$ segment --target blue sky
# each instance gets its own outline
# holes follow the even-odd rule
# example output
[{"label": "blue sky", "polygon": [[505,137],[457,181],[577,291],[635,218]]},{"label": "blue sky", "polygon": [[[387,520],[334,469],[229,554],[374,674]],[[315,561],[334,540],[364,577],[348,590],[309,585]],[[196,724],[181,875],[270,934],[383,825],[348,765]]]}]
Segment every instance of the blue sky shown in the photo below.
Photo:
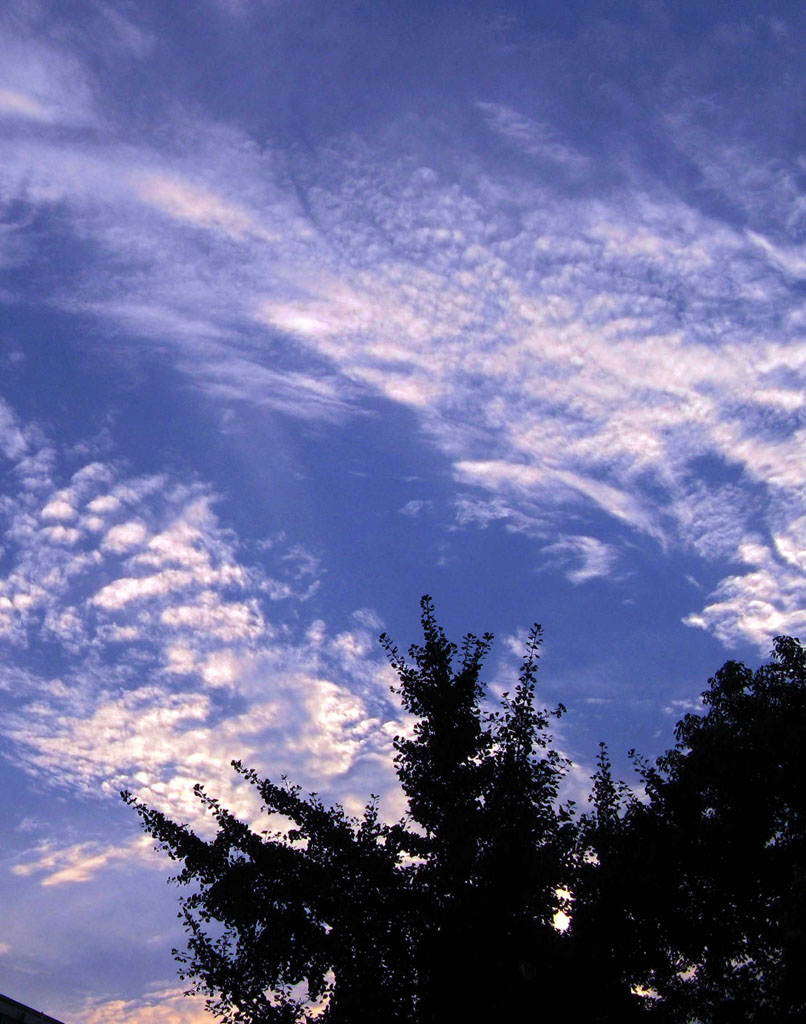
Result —
[{"label": "blue sky", "polygon": [[0,14],[0,807],[0,990],[76,1024],[200,1022],[202,1008],[182,998],[169,948],[181,942],[168,870],[116,796],[121,787],[202,828],[190,788],[200,780],[251,821],[257,812],[227,766],[236,757],[275,777],[282,773],[355,811],[374,790],[391,818],[402,809],[390,763],[391,739],[404,725],[376,634],[385,628],[402,646],[417,638],[419,595],[431,592],[447,630],[497,633],[487,677],[493,694],[507,687],[531,622],[545,626],[541,699],[569,707],[556,739],[575,764],[568,791],[581,799],[600,738],[625,774],[627,747],[655,754],[671,742],[673,725],[728,656],[759,663],[775,634],[806,632],[806,431],[806,192],[804,15],[798,4],[345,2],[338,0],[210,0],[128,3],[10,0]]}]

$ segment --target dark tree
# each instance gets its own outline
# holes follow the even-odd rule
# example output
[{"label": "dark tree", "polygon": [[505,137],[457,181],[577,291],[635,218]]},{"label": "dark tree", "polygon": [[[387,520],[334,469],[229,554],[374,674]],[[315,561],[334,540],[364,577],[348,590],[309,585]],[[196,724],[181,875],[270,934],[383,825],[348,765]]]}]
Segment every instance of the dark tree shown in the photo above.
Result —
[{"label": "dark tree", "polygon": [[[636,759],[646,792],[645,802],[627,796],[614,785],[605,752],[595,779],[594,812],[583,824],[589,856],[582,859],[576,893],[578,900],[572,931],[582,945],[597,943],[612,972],[626,986],[643,986],[643,1010],[659,1020],[708,1024],[768,1024],[806,1020],[806,993],[802,981],[806,890],[806,653],[795,639],[780,636],[774,641],[773,660],[755,672],[736,662],[725,663],[703,695],[704,714],[687,714],[676,728],[677,745],[651,765]],[[616,1014],[601,1019],[623,1020]]]},{"label": "dark tree", "polygon": [[[584,981],[577,997],[577,1008],[589,1024],[625,1024],[643,1017],[647,1007],[633,990],[638,976],[643,977],[636,967],[635,928],[628,909],[633,897],[632,884],[626,855],[635,853],[640,861],[646,851],[638,852],[635,847],[636,839],[628,832],[633,815],[639,808],[639,802],[626,784],[614,780],[606,746],[601,743],[590,801],[593,811],[581,817],[577,831],[577,845],[572,876],[573,907],[569,935],[573,952],[573,974]],[[647,869],[654,872],[655,864]]]},{"label": "dark tree", "polygon": [[497,711],[486,712],[480,674],[493,637],[466,635],[460,649],[446,639],[427,596],[422,602],[423,644],[411,646],[406,659],[384,635],[381,640],[397,673],[402,704],[417,720],[412,737],[395,739],[396,767],[410,812],[393,826],[380,822],[374,798],[359,821],[284,782],[278,786],[235,761],[232,766],[259,791],[266,812],[281,814],[294,825],[289,832],[255,833],[197,786],[198,797],[214,817],[219,831],[209,842],[124,793],[162,849],[183,865],[175,881],[192,889],[181,901],[189,948],[178,955],[181,975],[208,998],[208,1006],[224,1020],[239,1024],[303,1021],[317,999],[328,997],[322,1021],[341,1024],[513,1019],[566,1006],[567,940],[552,925],[560,888],[570,879],[574,836],[570,807],[557,806],[558,788],[568,765],[549,745],[548,726],[553,713],[536,709],[534,684],[541,630],[534,627],[516,688]]}]

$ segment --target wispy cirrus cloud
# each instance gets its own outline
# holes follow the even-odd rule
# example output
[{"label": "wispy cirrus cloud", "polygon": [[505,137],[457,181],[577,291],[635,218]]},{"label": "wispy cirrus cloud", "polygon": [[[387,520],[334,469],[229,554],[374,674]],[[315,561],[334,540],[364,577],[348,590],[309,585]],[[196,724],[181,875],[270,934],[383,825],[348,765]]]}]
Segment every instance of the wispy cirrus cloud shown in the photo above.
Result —
[{"label": "wispy cirrus cloud", "polygon": [[252,214],[236,201],[226,199],[208,189],[173,176],[151,172],[135,176],[133,183],[135,193],[145,202],[153,205],[170,216],[182,221],[218,232],[239,241],[251,233],[266,241],[273,241],[278,239],[259,225]]},{"label": "wispy cirrus cloud", "polygon": [[35,31],[37,16],[35,5],[31,5],[31,19],[13,16],[20,12],[5,11],[0,17],[0,121],[6,120],[37,125],[84,127],[95,123],[98,116],[92,93],[92,77],[86,70],[81,59],[65,47],[49,43]]},{"label": "wispy cirrus cloud", "polygon": [[149,855],[153,853],[153,844],[146,836],[139,836],[128,843],[115,845],[103,845],[96,842],[83,842],[64,847],[56,847],[52,841],[43,841],[34,848],[28,858],[13,865],[10,871],[18,877],[41,875],[41,885],[48,887],[89,881],[98,871],[117,862],[130,866],[132,861],[140,857],[157,861]]},{"label": "wispy cirrus cloud", "polygon": [[[707,504],[730,524],[730,541],[700,534],[711,552],[734,558],[755,514],[787,506],[803,483],[799,462],[804,350],[798,336],[795,296],[787,298],[776,272],[740,234],[669,198],[638,196],[631,208],[576,201],[565,210],[523,211],[517,232],[504,245],[489,242],[480,229],[457,245],[452,265],[435,245],[410,276],[390,261],[384,288],[376,271],[367,268],[363,293],[356,285],[349,305],[315,306],[315,323],[309,326],[301,306],[284,326],[361,379],[419,410],[447,452],[498,451],[498,458],[457,459],[459,478],[522,501],[591,501],[617,519],[668,544],[688,544]],[[747,484],[727,489],[698,474],[696,459],[710,456],[766,490],[765,498],[750,498]],[[452,196],[443,216],[455,235],[472,202],[460,208],[448,188],[441,197]],[[485,316],[484,304],[498,294],[494,317]],[[792,327],[780,332],[782,302],[784,319],[791,308]],[[443,214],[431,197],[427,212]],[[462,420],[461,409],[473,409],[472,419]],[[394,294],[391,306],[379,297]]]},{"label": "wispy cirrus cloud", "polygon": [[0,88],[0,113],[6,116],[15,116],[23,118],[28,118],[39,121],[46,121],[50,118],[48,108],[31,96],[16,90]]},{"label": "wispy cirrus cloud", "polygon": [[570,563],[577,563],[575,567],[566,568],[566,576],[572,583],[579,584],[595,579],[610,576],[617,556],[614,547],[589,536],[568,536],[547,545],[542,549],[542,553],[565,567]]},{"label": "wispy cirrus cloud", "polygon": [[478,101],[477,106],[482,113],[486,124],[489,128],[538,161],[555,164],[571,172],[581,172],[589,168],[589,159],[559,137],[557,132],[547,123],[535,120],[505,105],[490,102]]},{"label": "wispy cirrus cloud", "polygon": [[27,440],[14,412],[0,396],[0,451],[8,460],[15,460],[21,458],[27,449]]},{"label": "wispy cirrus cloud", "polygon": [[[596,189],[598,166],[540,117],[484,97],[473,108],[492,145],[519,146],[533,173],[495,174],[464,137],[462,165],[417,157],[400,146],[428,133],[428,125],[410,117],[391,121],[382,142],[371,144],[354,134],[322,138],[304,160],[258,145],[242,130],[171,110],[166,131],[182,143],[168,146],[103,134],[91,144],[41,137],[8,147],[2,174],[5,192],[38,206],[57,197],[105,255],[52,301],[106,318],[155,342],[214,400],[257,403],[308,418],[339,418],[360,407],[362,395],[380,395],[413,411],[436,444],[454,463],[458,487],[529,516],[564,505],[603,511],[617,523],[671,545],[731,560],[758,526],[758,511],[772,523],[781,510],[795,508],[804,481],[800,458],[805,362],[800,304],[791,284],[803,261],[796,230],[803,212],[795,161],[749,155],[735,140],[703,141],[716,113],[691,104],[679,76],[668,74],[656,123],[676,149],[698,164],[712,192],[752,212],[750,227],[713,211],[617,155],[605,190]],[[727,490],[696,467],[702,458],[736,470],[741,480]],[[719,504],[721,522],[735,521],[718,542],[698,528]],[[542,163],[573,169],[579,191],[567,194]],[[77,527],[60,521],[51,536],[68,545]],[[746,481],[765,492],[748,501]],[[766,190],[776,193],[775,203],[755,201]]]},{"label": "wispy cirrus cloud", "polygon": [[170,984],[161,983],[152,986],[143,996],[133,1000],[117,999],[94,999],[85,1003],[80,1011],[83,1024],[206,1024],[210,1015],[204,1008],[203,1000],[188,998],[184,989]]}]

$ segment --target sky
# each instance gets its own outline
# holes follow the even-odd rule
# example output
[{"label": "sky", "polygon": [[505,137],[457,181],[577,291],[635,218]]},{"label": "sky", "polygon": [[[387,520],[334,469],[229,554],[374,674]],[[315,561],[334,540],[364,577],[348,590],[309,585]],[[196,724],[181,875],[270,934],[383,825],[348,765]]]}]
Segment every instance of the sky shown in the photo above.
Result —
[{"label": "sky", "polygon": [[391,763],[392,738],[407,726],[377,634],[386,629],[401,648],[418,639],[419,597],[429,592],[448,635],[496,633],[485,676],[493,699],[513,682],[531,623],[545,627],[538,699],[567,706],[554,741],[574,761],[566,792],[583,806],[599,740],[608,742],[618,771],[630,780],[629,747],[653,757],[673,743],[673,728],[727,658],[761,664],[775,635],[806,633],[806,65],[806,11],[799,3],[565,2],[370,0],[7,0],[0,11],[0,838],[0,991],[73,1024],[202,1024],[202,1005],[183,996],[170,949],[183,943],[171,870],[117,794],[122,789],[203,831],[208,826],[191,791],[197,781],[251,823],[259,811],[228,765],[233,758],[358,811],[375,792],[389,821],[404,811]]}]

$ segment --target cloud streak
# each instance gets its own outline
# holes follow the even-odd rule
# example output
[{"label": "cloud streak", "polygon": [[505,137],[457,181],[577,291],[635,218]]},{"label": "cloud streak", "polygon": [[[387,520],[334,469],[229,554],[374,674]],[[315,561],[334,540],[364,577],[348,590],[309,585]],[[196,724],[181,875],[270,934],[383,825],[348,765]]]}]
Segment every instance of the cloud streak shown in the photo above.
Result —
[{"label": "cloud streak", "polygon": [[[787,298],[777,259],[757,243],[656,188],[654,196],[624,188],[610,200],[564,200],[544,189],[523,187],[513,203],[480,170],[459,185],[422,166],[399,164],[345,140],[330,154],[339,173],[309,196],[307,225],[290,193],[275,190],[271,237],[244,205],[174,174],[145,172],[135,180],[134,193],[173,220],[199,227],[217,239],[209,256],[163,221],[143,220],[130,205],[118,206],[127,178],[114,167],[91,172],[118,183],[93,198],[99,240],[125,265],[140,250],[139,286],[124,274],[113,289],[130,293],[126,306],[98,296],[98,277],[77,301],[133,330],[175,339],[178,362],[212,398],[264,404],[305,418],[344,416],[368,389],[414,410],[438,445],[455,461],[458,478],[497,495],[514,495],[543,506],[582,501],[665,544],[688,544],[688,524],[710,483],[692,470],[693,461],[706,456],[734,466],[767,489],[771,502],[788,501],[803,484],[799,433],[806,354],[799,340],[795,297]],[[240,192],[257,198],[261,161],[249,155],[237,168]],[[174,269],[188,264],[221,277],[211,290]],[[282,366],[300,343],[323,370]],[[68,201],[86,206],[88,195],[61,181]],[[274,278],[274,295],[267,295],[258,278]],[[223,245],[241,247],[225,256]]]},{"label": "cloud streak", "polygon": [[[164,157],[140,150],[138,175],[123,170],[119,146],[70,153],[68,178],[62,156],[41,140],[22,157],[37,162],[40,184],[28,200],[58,191],[121,268],[106,289],[96,267],[71,304],[115,319],[126,329],[173,341],[177,363],[215,401],[245,401],[307,418],[341,418],[360,406],[360,394],[376,393],[415,412],[436,444],[454,461],[458,480],[520,505],[547,508],[579,502],[667,545],[702,548],[690,535],[697,508],[719,500],[738,524],[747,519],[746,502],[696,472],[696,459],[713,458],[764,488],[772,519],[803,487],[801,427],[806,352],[801,341],[796,296],[788,294],[777,249],[696,210],[657,185],[651,193],[625,183],[606,200],[564,197],[545,186],[519,186],[516,201],[471,161],[460,182],[348,139],[333,140],[327,155],[332,168],[306,198],[307,214],[263,157],[232,134],[226,194],[215,185],[225,169],[208,163],[220,129],[199,123],[193,184],[184,167],[169,168]],[[481,108],[493,131],[526,132],[515,112]],[[747,521],[729,551],[722,545],[722,557],[733,558],[752,529]],[[8,189],[23,169],[19,155],[5,173]],[[183,234],[182,224],[201,230],[211,242]],[[65,519],[61,543],[77,542]],[[137,202],[152,207],[156,218],[138,214]]]},{"label": "cloud streak", "polygon": [[568,536],[543,547],[543,553],[562,564],[577,562],[577,567],[566,569],[566,576],[573,584],[582,584],[594,579],[609,577],[616,559],[616,553],[613,547],[589,536]]}]

